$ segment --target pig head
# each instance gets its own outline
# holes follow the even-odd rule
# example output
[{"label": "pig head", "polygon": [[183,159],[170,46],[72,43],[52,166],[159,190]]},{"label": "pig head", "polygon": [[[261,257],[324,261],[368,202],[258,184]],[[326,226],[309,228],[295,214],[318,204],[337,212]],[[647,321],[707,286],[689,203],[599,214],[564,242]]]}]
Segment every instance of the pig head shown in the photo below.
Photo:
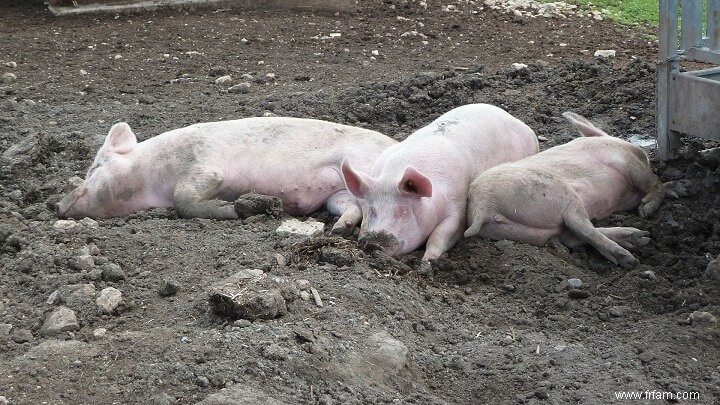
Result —
[{"label": "pig head", "polygon": [[167,207],[172,206],[172,201],[157,201],[148,192],[149,185],[146,177],[133,173],[135,161],[134,152],[138,143],[135,135],[126,123],[118,123],[111,128],[102,146],[98,151],[92,164],[87,173],[84,182],[68,194],[57,205],[57,212],[60,217],[93,217],[100,218],[126,215],[144,209],[152,207]]},{"label": "pig head", "polygon": [[500,108],[485,104],[471,104],[456,108],[444,114],[427,126],[411,134],[408,138],[384,151],[367,174],[353,168],[349,159],[342,164],[342,173],[346,187],[360,202],[363,218],[359,239],[359,244],[382,249],[392,255],[406,254],[425,244],[424,262],[435,259],[455,244],[462,235],[465,224],[467,186],[475,176],[488,168],[504,162],[517,160],[537,152],[539,144],[534,133],[527,125]]}]

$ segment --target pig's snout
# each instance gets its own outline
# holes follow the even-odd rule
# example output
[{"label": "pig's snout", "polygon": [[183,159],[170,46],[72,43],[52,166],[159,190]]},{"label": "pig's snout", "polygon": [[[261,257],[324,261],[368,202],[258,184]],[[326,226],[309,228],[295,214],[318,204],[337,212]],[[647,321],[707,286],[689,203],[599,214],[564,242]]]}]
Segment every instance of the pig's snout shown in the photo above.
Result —
[{"label": "pig's snout", "polygon": [[362,250],[370,252],[378,250],[381,250],[392,256],[401,250],[401,244],[396,237],[386,232],[369,232],[359,236],[358,241],[359,246]]}]

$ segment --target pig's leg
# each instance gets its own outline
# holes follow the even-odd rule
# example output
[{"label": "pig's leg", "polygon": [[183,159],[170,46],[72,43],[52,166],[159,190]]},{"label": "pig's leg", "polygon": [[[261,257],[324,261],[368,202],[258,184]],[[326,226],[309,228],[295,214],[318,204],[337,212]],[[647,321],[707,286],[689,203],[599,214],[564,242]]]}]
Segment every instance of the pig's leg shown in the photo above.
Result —
[{"label": "pig's leg", "polygon": [[454,245],[463,236],[464,222],[464,212],[462,216],[456,215],[452,215],[447,217],[437,225],[430,235],[426,243],[426,249],[422,259],[423,262],[436,259]]},{"label": "pig's leg", "polygon": [[641,201],[638,211],[641,217],[645,218],[654,214],[658,211],[665,199],[667,187],[659,181],[658,177],[652,172],[648,164],[644,161],[632,162],[626,166],[627,176],[632,184],[639,190],[645,193]]},{"label": "pig's leg", "polygon": [[613,263],[621,266],[626,269],[635,267],[639,261],[627,250],[613,241],[597,229],[596,229],[588,218],[587,213],[582,205],[573,204],[573,206],[569,206],[567,212],[563,215],[563,219],[568,229],[581,239],[585,241],[594,247],[604,256]]},{"label": "pig's leg", "polygon": [[[624,248],[628,249],[647,245],[650,241],[649,232],[630,227],[599,227],[595,229]],[[566,232],[561,237],[561,243],[571,248],[575,248],[586,244],[586,242],[575,235],[571,232]]]},{"label": "pig's leg", "polygon": [[185,218],[232,219],[239,219],[232,202],[213,199],[217,194],[217,190],[223,181],[223,177],[219,169],[204,169],[191,171],[185,178],[180,180],[176,186],[174,193],[174,206],[180,217]]},{"label": "pig's leg", "polygon": [[341,216],[331,229],[331,233],[346,236],[352,235],[356,227],[362,221],[362,213],[356,197],[346,190],[341,190],[330,196],[326,203],[326,208],[331,214]]}]

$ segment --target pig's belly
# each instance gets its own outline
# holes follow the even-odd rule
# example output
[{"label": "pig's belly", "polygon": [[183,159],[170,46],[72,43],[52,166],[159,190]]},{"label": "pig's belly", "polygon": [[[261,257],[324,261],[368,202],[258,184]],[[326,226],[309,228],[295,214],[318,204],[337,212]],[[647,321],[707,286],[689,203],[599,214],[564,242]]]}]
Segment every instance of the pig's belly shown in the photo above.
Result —
[{"label": "pig's belly", "polygon": [[248,173],[243,177],[226,179],[219,197],[226,200],[234,200],[240,195],[248,193],[254,193],[278,197],[282,200],[284,211],[291,215],[307,215],[321,208],[330,196],[345,188],[344,183],[337,171],[331,168],[325,168],[318,171],[309,171],[305,172],[291,169],[274,173],[265,173],[261,175],[252,175]]}]

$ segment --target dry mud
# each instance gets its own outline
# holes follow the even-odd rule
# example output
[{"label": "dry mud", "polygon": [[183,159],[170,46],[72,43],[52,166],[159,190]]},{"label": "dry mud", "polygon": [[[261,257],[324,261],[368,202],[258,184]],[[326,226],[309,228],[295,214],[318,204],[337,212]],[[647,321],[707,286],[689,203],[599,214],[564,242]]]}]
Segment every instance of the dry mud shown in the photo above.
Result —
[{"label": "dry mud", "polygon": [[[718,329],[720,268],[707,265],[720,253],[719,216],[720,155],[708,143],[687,138],[680,158],[664,164],[651,155],[654,170],[664,181],[681,180],[689,195],[667,202],[655,217],[643,219],[634,212],[617,214],[602,222],[650,230],[652,243],[632,251],[642,264],[629,272],[613,265],[591,249],[576,251],[475,238],[464,240],[434,264],[434,276],[417,274],[420,252],[395,259],[359,250],[355,239],[320,236],[309,240],[275,233],[282,219],[261,215],[237,221],[179,220],[173,210],[157,209],[115,219],[59,223],[50,206],[70,189],[69,178],[83,175],[113,121],[127,120],[141,139],[195,122],[273,114],[326,119],[378,130],[399,140],[455,106],[477,102],[498,104],[527,123],[543,138],[542,149],[578,136],[559,115],[567,109],[582,114],[616,137],[651,139],[655,134],[654,46],[630,30],[587,18],[549,19],[518,18],[462,1],[455,11],[443,11],[441,2],[366,2],[359,15],[268,14],[226,10],[52,19],[39,3],[0,2],[1,70],[17,76],[0,84],[0,395],[12,404],[55,403],[276,403],[329,404],[378,403],[449,404],[510,403],[623,403],[614,396],[619,391],[688,392],[699,396],[679,403],[718,403],[720,396],[720,343]],[[238,313],[252,320],[235,320],[215,311],[229,295],[247,303]],[[613,46],[620,50],[616,59],[593,59],[592,51]],[[312,216],[330,228],[334,219],[321,211]],[[232,85],[249,81],[248,92],[227,91]],[[341,31],[340,42],[312,38]],[[216,78],[230,73],[234,82],[217,86]],[[522,71],[509,68],[514,61],[530,65]],[[573,277],[582,280],[581,290],[570,288]],[[120,304],[113,303],[113,287],[122,294]],[[663,403],[647,399],[634,403]]]}]

